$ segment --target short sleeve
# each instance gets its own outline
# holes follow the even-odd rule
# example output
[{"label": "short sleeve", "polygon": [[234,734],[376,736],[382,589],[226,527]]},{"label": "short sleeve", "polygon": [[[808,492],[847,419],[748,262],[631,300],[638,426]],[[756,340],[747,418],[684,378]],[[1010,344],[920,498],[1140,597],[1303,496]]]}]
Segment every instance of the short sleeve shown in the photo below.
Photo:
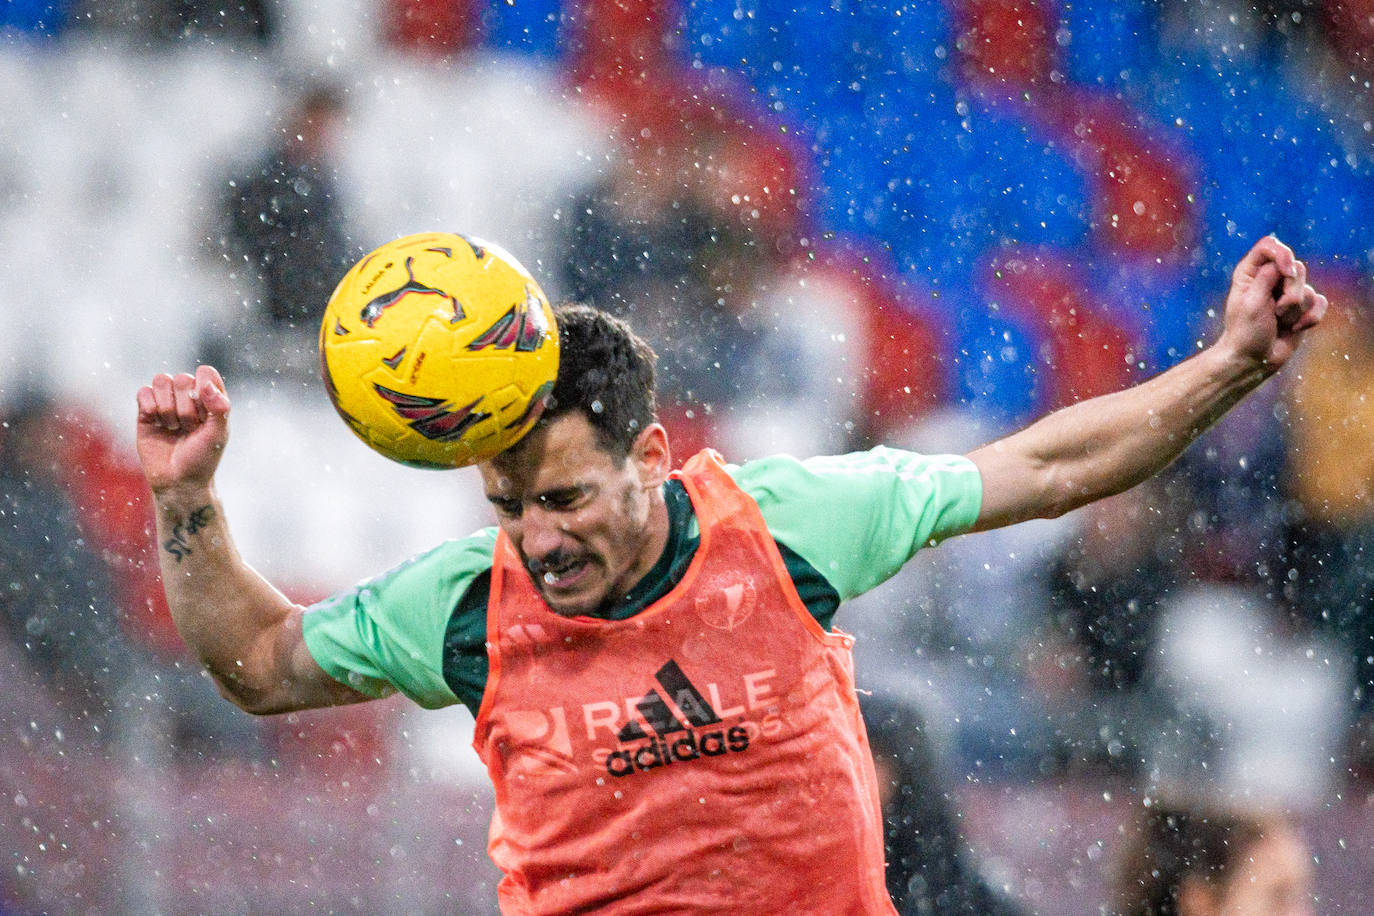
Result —
[{"label": "short sleeve", "polygon": [[842,600],[848,600],[888,580],[920,549],[970,530],[977,518],[982,498],[981,478],[974,463],[959,455],[926,455],[879,446],[869,451],[801,460],[786,456],[767,457],[728,469],[738,484],[756,500],[773,537],[806,560],[830,582]]},{"label": "short sleeve", "polygon": [[469,537],[445,543],[355,587],[310,606],[303,617],[303,635],[309,652],[327,674],[365,695],[378,698],[399,691],[424,708],[435,708],[454,704],[458,699],[444,681],[442,665],[445,633],[450,617],[477,575],[490,568],[496,529],[486,529]]}]

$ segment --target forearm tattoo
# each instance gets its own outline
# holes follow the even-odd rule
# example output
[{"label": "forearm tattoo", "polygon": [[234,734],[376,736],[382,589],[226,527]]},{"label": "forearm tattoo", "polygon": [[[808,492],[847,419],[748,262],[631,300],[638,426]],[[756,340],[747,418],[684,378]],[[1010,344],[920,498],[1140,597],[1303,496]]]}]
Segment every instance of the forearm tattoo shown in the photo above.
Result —
[{"label": "forearm tattoo", "polygon": [[162,547],[179,562],[192,553],[190,537],[206,527],[216,517],[213,507],[207,504],[192,511],[186,521],[177,521],[171,529],[171,536],[163,542]]}]

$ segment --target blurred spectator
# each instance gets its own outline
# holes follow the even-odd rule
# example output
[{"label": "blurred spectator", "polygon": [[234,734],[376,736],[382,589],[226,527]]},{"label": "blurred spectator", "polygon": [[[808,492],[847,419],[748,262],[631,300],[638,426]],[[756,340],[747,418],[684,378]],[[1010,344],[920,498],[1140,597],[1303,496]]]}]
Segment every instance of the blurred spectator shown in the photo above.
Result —
[{"label": "blurred spectator", "polygon": [[271,0],[158,0],[155,7],[158,17],[155,23],[157,37],[165,41],[175,41],[190,37],[196,37],[222,41],[265,44],[272,40],[277,24],[274,20],[275,10]]},{"label": "blurred spectator", "polygon": [[132,0],[71,0],[70,9],[69,24],[106,33],[119,33],[131,38],[137,44],[171,44],[194,38],[234,44],[266,45],[274,39],[279,27],[277,6],[268,0]]},{"label": "blurred spectator", "polygon": [[789,243],[776,218],[763,218],[757,194],[751,193],[760,157],[770,152],[749,147],[750,130],[715,124],[703,135],[674,132],[665,144],[632,144],[604,179],[575,198],[565,240],[563,279],[572,296],[631,319],[659,353],[661,412],[684,458],[714,438],[732,460],[769,451],[815,452],[847,446],[842,424],[859,405],[838,393],[823,394],[818,388],[838,385],[853,393],[862,364],[853,362],[849,384],[833,365],[844,353],[826,352],[846,329],[854,330],[841,303],[818,304],[797,275],[786,252]]},{"label": "blurred spectator", "polygon": [[[1063,729],[1045,686],[1041,648],[1047,595],[1045,571],[1075,532],[1076,514],[1052,520],[1035,520],[983,533],[974,538],[953,538],[912,561],[880,587],[847,603],[841,625],[856,635],[855,659],[867,685],[920,703],[928,723],[949,733],[952,766],[978,779],[1031,780],[1052,774],[1062,768]],[[998,419],[964,407],[929,413],[892,442],[923,454],[964,453],[1007,432]]]},{"label": "blurred spectator", "polygon": [[704,309],[726,333],[727,348],[707,350],[696,340],[696,357],[731,384],[729,396],[722,400],[713,422],[715,434],[738,460],[779,452],[798,455],[843,452],[855,446],[864,414],[878,323],[875,308],[900,309],[899,302],[870,294],[864,286],[870,275],[843,263],[845,251],[809,236],[809,223],[797,202],[797,188],[803,181],[785,148],[771,146],[759,131],[735,123],[697,141],[702,202],[709,216],[712,243],[704,248],[699,262],[704,278]]},{"label": "blurred spectator", "polygon": [[1153,805],[1145,809],[1120,861],[1115,905],[1107,912],[1132,916],[1314,916],[1312,859],[1305,840],[1291,818],[1279,813],[1248,813],[1228,810]]},{"label": "blurred spectator", "polygon": [[861,696],[861,705],[875,762],[885,828],[888,890],[900,916],[1014,916],[1019,910],[986,882],[958,830],[944,770],[939,764],[922,718],[914,705],[874,695]]},{"label": "blurred spectator", "polygon": [[[133,614],[125,602],[135,597],[121,577],[131,572],[115,547],[121,533],[106,528],[117,519],[107,506],[87,505],[79,494],[91,495],[101,483],[114,483],[115,468],[81,468],[71,462],[84,443],[73,442],[71,414],[44,391],[30,391],[0,410],[0,615],[7,637],[31,664],[32,690],[51,698],[63,718],[81,724],[91,740],[132,742],[130,752],[156,756],[168,750],[178,753],[251,758],[262,756],[264,733],[258,723],[234,714],[183,648],[175,654],[148,641],[131,639],[126,625],[146,626],[146,614]],[[77,483],[93,484],[84,492]],[[117,456],[105,455],[112,466]]]},{"label": "blurred spectator", "polygon": [[[1348,64],[1349,68],[1367,79],[1374,77],[1374,3],[1369,0],[1326,0],[1319,4],[1327,34]],[[1368,98],[1368,91],[1363,94]]]},{"label": "blurred spectator", "polygon": [[1047,586],[1051,618],[1046,651],[1037,652],[1032,664],[1035,681],[1058,711],[1054,718],[1063,741],[1064,764],[1072,768],[1094,766],[1125,773],[1139,772],[1148,729],[1158,721],[1160,704],[1146,675],[1157,642],[1163,601],[1178,583],[1179,546],[1175,505],[1186,502],[1174,494],[1183,485],[1175,476],[1152,479],[1131,490],[1084,508],[1078,515],[1081,526],[1078,536],[1067,542],[1050,567]]},{"label": "blurred spectator", "polygon": [[1172,504],[1169,493],[1178,484],[1156,479],[1084,509],[1080,536],[1069,542],[1052,569],[1052,598],[1064,631],[1080,647],[1084,678],[1093,691],[1108,692],[1133,688],[1141,684],[1155,634],[1157,605],[1177,582],[1177,549],[1171,536]]},{"label": "blurred spectator", "polygon": [[1201,580],[1260,585],[1278,591],[1283,565],[1288,518],[1281,482],[1287,459],[1279,408],[1280,390],[1278,385],[1264,387],[1205,434],[1180,459],[1175,477],[1189,484],[1188,517],[1174,522],[1186,526],[1187,541],[1181,562],[1192,575]]},{"label": "blurred spectator", "polygon": [[315,339],[323,310],[337,282],[363,251],[351,242],[332,160],[346,109],[341,89],[319,83],[305,87],[295,99],[280,128],[279,136],[252,164],[229,179],[222,205],[224,222],[222,242],[232,265],[256,282],[258,299],[252,320],[206,342],[207,360],[229,367],[244,366],[260,373],[286,366],[314,371]]},{"label": "blurred spectator", "polygon": [[1298,371],[1286,383],[1290,427],[1286,488],[1295,501],[1298,517],[1291,531],[1295,579],[1290,588],[1301,617],[1344,647],[1354,668],[1353,699],[1352,765],[1367,773],[1374,773],[1374,563],[1374,398],[1374,322],[1366,289],[1350,289],[1309,342]]},{"label": "blurred spectator", "polygon": [[5,407],[0,422],[0,614],[7,639],[21,648],[42,686],[69,717],[89,730],[88,738],[107,740],[129,723],[128,698],[139,674],[135,654],[121,637],[115,584],[102,558],[85,537],[76,509],[68,500],[61,482],[60,451],[54,438],[53,403],[45,394],[28,393]]},{"label": "blurred spectator", "polygon": [[610,311],[657,332],[693,303],[700,274],[696,261],[710,240],[711,228],[688,172],[685,153],[627,148],[596,183],[579,191],[569,207],[570,215],[566,223],[565,254],[561,267],[564,284],[572,298]]},{"label": "blurred spectator", "polygon": [[1290,805],[1320,804],[1333,783],[1346,716],[1344,704],[1350,668],[1335,647],[1289,627],[1285,607],[1277,596],[1257,586],[1212,582],[1188,584],[1171,594],[1158,621],[1158,645],[1151,655],[1149,678],[1167,704],[1168,718],[1155,729],[1145,753],[1150,776],[1166,785],[1195,785],[1205,779],[1217,792],[1274,799]]},{"label": "blurred spectator", "polygon": [[565,282],[573,297],[632,320],[659,355],[660,396],[664,404],[664,419],[675,434],[684,433],[682,457],[692,454],[707,440],[707,415],[736,396],[748,355],[758,338],[734,322],[725,302],[712,293],[712,273],[735,256],[736,238],[714,223],[705,203],[702,182],[690,167],[693,147],[631,148],[602,182],[582,192],[573,203],[563,264]]}]

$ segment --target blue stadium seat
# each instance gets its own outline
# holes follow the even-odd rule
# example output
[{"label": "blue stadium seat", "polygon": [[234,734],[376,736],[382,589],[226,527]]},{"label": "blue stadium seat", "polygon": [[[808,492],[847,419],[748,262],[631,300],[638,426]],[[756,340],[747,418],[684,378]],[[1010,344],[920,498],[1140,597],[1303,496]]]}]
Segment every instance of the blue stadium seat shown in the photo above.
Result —
[{"label": "blue stadium seat", "polygon": [[990,203],[985,183],[976,169],[970,136],[960,130],[957,120],[929,115],[924,118],[889,121],[870,129],[861,148],[862,166],[857,170],[866,205],[858,230],[867,230],[889,245],[902,268],[920,272],[928,284],[936,286],[966,278],[976,254],[992,241]]},{"label": "blue stadium seat", "polygon": [[1281,238],[1298,247],[1310,259],[1322,258],[1361,265],[1374,247],[1374,166],[1364,145],[1344,145],[1328,115],[1298,100],[1285,124],[1286,134],[1274,142],[1286,168],[1280,174],[1285,180],[1274,201],[1274,230]]},{"label": "blue stadium seat", "polygon": [[490,48],[520,52],[543,58],[556,59],[561,55],[563,49],[561,30],[563,0],[499,0],[487,4],[482,17],[484,31],[483,44]]},{"label": "blue stadium seat", "polygon": [[1004,242],[1067,247],[1081,243],[1088,231],[1088,189],[1086,181],[1063,152],[1052,148],[1031,123],[979,109],[964,118],[951,104],[949,116],[908,122],[907,148],[900,156],[892,152],[890,141],[881,154],[889,160],[884,195],[868,225],[891,245],[898,262],[908,269],[924,271],[929,283],[949,285],[965,281],[980,252]]},{"label": "blue stadium seat", "polygon": [[905,80],[920,83],[930,79],[946,68],[954,53],[953,27],[946,4],[928,1],[886,0],[886,2],[866,2],[854,4],[845,51],[847,70],[873,77],[876,71],[886,72]]},{"label": "blue stadium seat", "polygon": [[67,0],[6,0],[0,7],[0,41],[7,31],[35,37],[55,37],[63,31],[67,22],[70,4]]},{"label": "blue stadium seat", "polygon": [[1282,82],[1278,73],[1241,62],[1227,68],[1205,58],[1162,58],[1152,74],[1149,98],[1154,114],[1167,125],[1180,120],[1186,140],[1203,163],[1203,182],[1197,193],[1204,229],[1202,244],[1216,270],[1236,260],[1262,233],[1271,232],[1302,247],[1307,258],[1361,259],[1374,243],[1374,177],[1368,159],[1347,153],[1337,137],[1330,118]]},{"label": "blue stadium seat", "polygon": [[960,404],[996,418],[1010,428],[1021,425],[1045,411],[1047,397],[1035,365],[1037,343],[1034,333],[1017,321],[1005,315],[973,307],[961,309],[956,317],[954,357],[957,376],[955,395]]},{"label": "blue stadium seat", "polygon": [[1136,357],[1145,365],[1136,369],[1150,375],[1173,365],[1196,351],[1196,341],[1200,338],[1209,339],[1212,332],[1206,310],[1225,289],[1225,276],[1201,284],[1197,272],[1187,264],[1158,265],[1152,259],[1141,263],[1114,261],[1095,262],[1090,284],[1101,291],[1103,304],[1110,309],[1118,323],[1136,330],[1143,347]]},{"label": "blue stadium seat", "polygon": [[969,166],[983,181],[993,230],[999,237],[1024,243],[1068,247],[1082,242],[1088,233],[1089,190],[1086,180],[1069,158],[1025,117],[1015,117],[999,113],[988,113],[974,122],[975,151]]},{"label": "blue stadium seat", "polygon": [[947,16],[942,5],[887,0],[779,0],[685,0],[682,15],[683,44],[690,59],[703,65],[726,67],[741,73],[782,116],[806,123],[835,108],[863,107],[892,93],[905,94],[907,85],[928,82],[945,63],[952,43]]},{"label": "blue stadium seat", "polygon": [[773,112],[795,119],[807,106],[847,92],[844,77],[844,48],[848,27],[848,11],[817,0],[782,3],[771,0],[735,0],[731,2],[685,0],[682,10],[683,41],[689,60],[705,65],[727,67],[743,75],[759,92]]},{"label": "blue stadium seat", "polygon": [[1366,269],[1370,255],[1374,252],[1374,178],[1367,169],[1356,170],[1348,167],[1339,171],[1334,167],[1304,182],[1302,199],[1305,205],[1298,218],[1291,225],[1290,236],[1280,230],[1280,235],[1311,258],[1317,253],[1331,260]]},{"label": "blue stadium seat", "polygon": [[1161,58],[1150,76],[1149,111],[1160,123],[1177,126],[1183,142],[1201,163],[1201,182],[1196,191],[1202,236],[1199,241],[1209,262],[1218,266],[1236,261],[1261,234],[1272,230],[1278,217],[1276,189],[1282,185],[1288,165],[1283,151],[1272,138],[1290,133],[1283,123],[1284,100],[1276,79],[1251,66],[1219,67],[1214,62],[1197,58]]},{"label": "blue stadium seat", "polygon": [[1074,0],[1058,4],[1059,21],[1067,39],[1063,46],[1063,60],[1066,74],[1072,82],[1095,86],[1118,87],[1136,80],[1146,71],[1155,52],[1156,4],[1142,0]]},{"label": "blue stadium seat", "polygon": [[682,5],[682,28],[684,52],[689,60],[705,65],[732,68],[752,80],[764,74],[766,67],[761,63],[767,56],[766,26],[758,19],[758,3],[748,0],[712,2],[708,0],[686,0]]}]

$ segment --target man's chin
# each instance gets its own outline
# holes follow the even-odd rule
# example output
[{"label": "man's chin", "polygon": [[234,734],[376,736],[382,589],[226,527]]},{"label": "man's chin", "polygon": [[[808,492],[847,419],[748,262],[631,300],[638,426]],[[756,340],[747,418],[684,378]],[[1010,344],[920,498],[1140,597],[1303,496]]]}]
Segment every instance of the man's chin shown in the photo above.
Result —
[{"label": "man's chin", "polygon": [[544,600],[547,606],[556,614],[563,617],[592,616],[592,612],[599,606],[594,602],[571,600],[558,600],[545,595]]},{"label": "man's chin", "polygon": [[538,591],[547,606],[558,615],[567,617],[592,615],[601,604],[601,596],[597,594],[585,593],[580,590],[566,592],[540,587]]}]

